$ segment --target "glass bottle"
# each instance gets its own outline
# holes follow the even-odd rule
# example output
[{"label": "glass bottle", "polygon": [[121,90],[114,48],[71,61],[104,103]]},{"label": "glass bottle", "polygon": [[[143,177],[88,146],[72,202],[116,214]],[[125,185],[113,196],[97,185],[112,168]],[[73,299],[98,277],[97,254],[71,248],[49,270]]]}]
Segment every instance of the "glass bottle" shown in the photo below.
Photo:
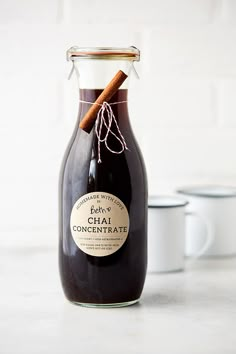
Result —
[{"label": "glass bottle", "polygon": [[[73,66],[79,75],[79,113],[75,128],[64,157],[61,169],[59,187],[59,266],[62,285],[67,299],[77,304],[88,306],[116,307],[130,305],[138,301],[142,292],[146,274],[147,256],[147,183],[144,163],[130,124],[127,104],[128,98],[128,87],[129,75],[132,69],[133,61],[139,60],[139,51],[136,47],[122,48],[84,48],[72,47],[67,52],[68,60],[73,60]],[[97,116],[96,123],[90,134],[81,129],[79,125],[85,114],[89,110],[108,83],[119,69],[125,72],[128,77],[109,101],[109,106],[105,107],[112,110],[112,117],[106,109],[102,114],[106,122],[101,122],[101,111]],[[111,125],[109,131],[109,121]]]}]

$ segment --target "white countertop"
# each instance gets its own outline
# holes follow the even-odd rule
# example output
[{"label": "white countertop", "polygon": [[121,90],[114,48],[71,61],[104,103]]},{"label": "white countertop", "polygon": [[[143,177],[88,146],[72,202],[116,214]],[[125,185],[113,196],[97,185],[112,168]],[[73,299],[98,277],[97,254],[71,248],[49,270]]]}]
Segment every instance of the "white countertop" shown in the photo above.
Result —
[{"label": "white countertop", "polygon": [[188,262],[185,272],[165,274],[148,274],[142,298],[139,304],[130,307],[117,309],[96,309],[84,308],[71,304],[65,300],[60,284],[57,266],[57,249],[42,248],[12,249],[2,247],[0,253],[0,354],[33,354],[37,353],[44,354],[84,354],[88,353],[115,354],[149,354],[153,353],[188,354],[202,353],[236,354],[236,258],[222,259],[200,260],[193,263]]}]

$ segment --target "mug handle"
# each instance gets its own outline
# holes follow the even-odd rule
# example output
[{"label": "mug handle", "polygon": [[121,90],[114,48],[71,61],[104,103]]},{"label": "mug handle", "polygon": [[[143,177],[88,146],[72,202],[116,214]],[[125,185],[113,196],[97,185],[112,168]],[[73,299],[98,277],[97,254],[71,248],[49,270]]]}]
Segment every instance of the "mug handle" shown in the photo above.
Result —
[{"label": "mug handle", "polygon": [[209,248],[212,244],[214,240],[214,234],[213,225],[206,219],[195,212],[186,212],[185,214],[186,216],[190,216],[198,218],[205,226],[205,231],[206,229],[205,236],[205,242],[203,245],[194,255],[190,256],[191,258],[196,259],[204,255],[205,253]]}]

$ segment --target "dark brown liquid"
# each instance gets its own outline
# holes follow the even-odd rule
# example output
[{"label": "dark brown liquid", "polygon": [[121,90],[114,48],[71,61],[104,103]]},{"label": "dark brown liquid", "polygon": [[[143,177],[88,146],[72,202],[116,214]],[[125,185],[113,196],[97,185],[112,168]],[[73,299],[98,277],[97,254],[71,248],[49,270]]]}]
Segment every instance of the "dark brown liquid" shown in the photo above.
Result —
[{"label": "dark brown liquid", "polygon": [[[59,261],[61,280],[66,297],[71,301],[80,303],[109,304],[133,301],[140,297],[143,287],[146,273],[147,255],[147,194],[145,169],[141,155],[130,126],[127,107],[127,102],[111,106],[129,150],[119,154],[112,154],[102,143],[101,148],[101,155],[102,163],[98,165],[97,138],[93,131],[89,135],[80,129],[76,128],[66,153],[62,166],[60,180],[60,226]],[[123,246],[113,254],[102,257],[91,256],[80,250],[73,240],[70,229],[70,216],[74,203],[84,194],[98,191],[110,193],[121,199],[126,206],[129,213],[130,221],[129,234]],[[81,100],[92,102],[99,96],[102,90],[90,90],[84,89],[79,92]],[[110,102],[127,101],[127,90],[118,90]],[[119,150],[120,146],[116,139],[109,134],[108,144],[114,150]],[[79,120],[84,116],[90,105],[84,103],[80,105]],[[113,123],[112,128],[117,131]]]}]

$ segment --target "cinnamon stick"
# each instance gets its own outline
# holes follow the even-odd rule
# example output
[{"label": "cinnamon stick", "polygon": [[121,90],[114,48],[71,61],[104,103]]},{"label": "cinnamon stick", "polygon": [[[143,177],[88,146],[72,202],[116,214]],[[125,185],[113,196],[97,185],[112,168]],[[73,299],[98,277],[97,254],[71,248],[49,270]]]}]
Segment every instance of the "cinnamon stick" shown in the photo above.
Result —
[{"label": "cinnamon stick", "polygon": [[120,69],[102,92],[97,99],[94,104],[92,104],[90,108],[85,115],[81,121],[79,127],[88,133],[90,133],[91,130],[96,120],[98,111],[99,111],[103,102],[109,102],[109,101],[119,88],[128,76],[122,71]]}]

